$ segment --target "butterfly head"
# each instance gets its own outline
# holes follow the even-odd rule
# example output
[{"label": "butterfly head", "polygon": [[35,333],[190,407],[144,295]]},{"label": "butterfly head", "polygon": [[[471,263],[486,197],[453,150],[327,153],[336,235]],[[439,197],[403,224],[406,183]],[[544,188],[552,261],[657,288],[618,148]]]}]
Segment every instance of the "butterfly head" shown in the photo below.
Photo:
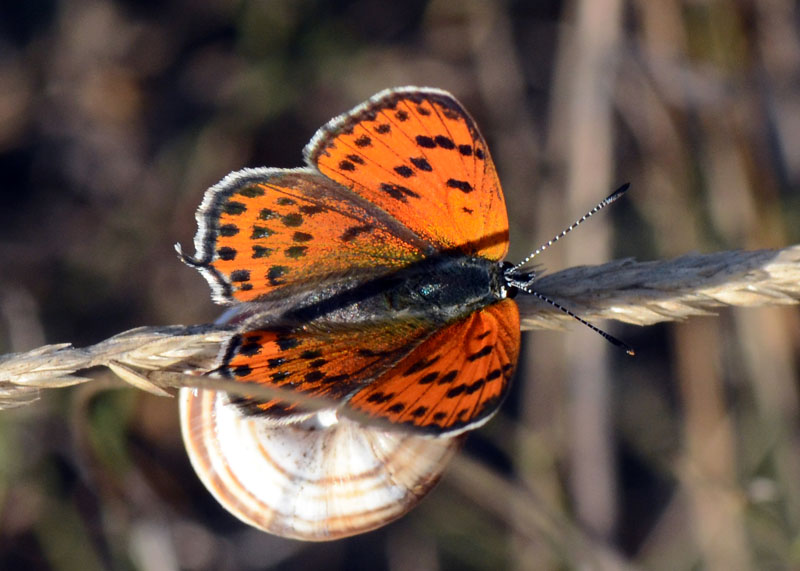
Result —
[{"label": "butterfly head", "polygon": [[510,262],[505,261],[500,263],[503,282],[502,288],[506,297],[513,298],[521,291],[530,293],[534,282],[537,276],[535,269],[531,268],[521,268]]}]

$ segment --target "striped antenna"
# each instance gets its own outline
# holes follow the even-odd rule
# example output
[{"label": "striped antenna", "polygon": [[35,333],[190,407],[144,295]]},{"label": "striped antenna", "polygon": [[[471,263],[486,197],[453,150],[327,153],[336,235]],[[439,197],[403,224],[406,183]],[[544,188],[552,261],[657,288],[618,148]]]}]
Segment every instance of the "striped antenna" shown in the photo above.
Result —
[{"label": "striped antenna", "polygon": [[513,274],[526,265],[538,255],[578,226],[594,214],[613,203],[623,195],[630,188],[630,183],[625,183],[584,215],[551,239],[542,245],[536,250],[506,272],[507,274]]},{"label": "striped antenna", "polygon": [[515,287],[549,304],[578,321],[600,335],[612,344],[624,350],[628,355],[632,356],[636,355],[634,349],[622,341],[585,320],[563,306],[547,297],[529,288],[523,284],[515,284]]},{"label": "striped antenna", "polygon": [[545,243],[519,263],[505,271],[506,283],[549,304],[578,321],[600,335],[615,346],[621,348],[629,355],[635,355],[635,351],[625,343],[590,323],[560,304],[531,288],[535,278],[534,272],[517,277],[513,275],[539,254],[563,237],[594,214],[620,198],[629,188],[630,183],[625,183],[583,216],[550,240]]}]

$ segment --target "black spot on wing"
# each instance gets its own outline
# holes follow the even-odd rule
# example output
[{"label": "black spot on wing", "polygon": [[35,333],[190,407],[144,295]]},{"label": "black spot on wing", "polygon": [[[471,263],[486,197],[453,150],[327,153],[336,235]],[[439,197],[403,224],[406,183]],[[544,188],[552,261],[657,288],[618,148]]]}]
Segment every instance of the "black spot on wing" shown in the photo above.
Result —
[{"label": "black spot on wing", "polygon": [[493,349],[492,345],[486,345],[479,350],[472,354],[467,357],[467,361],[475,361],[491,354]]},{"label": "black spot on wing", "polygon": [[466,394],[469,395],[473,394],[482,388],[485,384],[485,379],[479,379],[474,382],[470,384],[466,385]]},{"label": "black spot on wing", "polygon": [[354,226],[347,228],[340,238],[344,242],[349,242],[353,240],[363,233],[368,233],[374,229],[373,225],[365,224],[366,225]]},{"label": "black spot on wing", "polygon": [[281,219],[283,224],[288,227],[300,227],[303,223],[303,217],[298,213],[293,213],[285,215]]},{"label": "black spot on wing", "polygon": [[419,194],[404,186],[387,183],[382,183],[380,186],[380,190],[384,192],[393,198],[402,202],[407,202],[407,197],[420,198]]},{"label": "black spot on wing", "polygon": [[376,391],[368,396],[366,400],[371,403],[382,404],[390,400],[395,396],[394,393],[384,393],[381,391]]},{"label": "black spot on wing", "polygon": [[267,271],[266,277],[269,283],[274,286],[281,285],[285,283],[285,281],[281,279],[287,272],[289,270],[284,266],[277,265],[272,267]]},{"label": "black spot on wing", "polygon": [[430,384],[438,378],[439,374],[438,372],[433,372],[427,374],[417,381],[419,384],[423,385]]},{"label": "black spot on wing", "polygon": [[316,204],[311,205],[307,204],[303,204],[300,208],[300,213],[309,215],[314,214],[319,214],[320,212],[324,212],[328,209],[323,206]]},{"label": "black spot on wing", "polygon": [[408,160],[419,170],[427,172],[431,172],[433,169],[429,162],[423,157],[412,157]]},{"label": "black spot on wing", "polygon": [[259,197],[264,195],[265,193],[264,189],[258,186],[253,185],[249,185],[238,189],[237,193],[243,196],[250,198],[254,198]]},{"label": "black spot on wing", "polygon": [[316,370],[308,373],[304,376],[304,381],[311,383],[317,382],[325,378],[325,374],[320,371]]},{"label": "black spot on wing", "polygon": [[308,249],[308,246],[291,246],[284,251],[285,255],[289,258],[294,259],[298,259],[305,256]]},{"label": "black spot on wing", "polygon": [[224,237],[231,237],[237,235],[240,231],[238,226],[234,224],[225,224],[219,227],[219,234]]},{"label": "black spot on wing", "polygon": [[436,385],[443,385],[451,383],[458,375],[458,370],[451,370],[444,375],[437,381]]},{"label": "black spot on wing", "polygon": [[471,193],[474,189],[468,181],[463,181],[451,178],[447,180],[446,185],[451,188],[454,188],[460,190],[465,193]]},{"label": "black spot on wing", "polygon": [[488,373],[486,379],[487,381],[491,381],[496,379],[502,376],[502,371],[499,369],[494,369]]},{"label": "black spot on wing", "polygon": [[437,101],[438,104],[442,113],[447,119],[454,120],[459,120],[463,118],[463,113],[457,107],[451,106],[451,102]]},{"label": "black spot on wing", "polygon": [[251,258],[254,259],[265,258],[272,254],[274,250],[273,249],[257,245],[252,245],[252,253]]},{"label": "black spot on wing", "polygon": [[245,212],[247,208],[245,204],[237,201],[232,200],[227,202],[223,205],[222,211],[226,214],[231,215],[240,215]]},{"label": "black spot on wing", "polygon": [[246,357],[251,357],[261,352],[261,345],[257,343],[244,343],[238,348],[237,352],[242,355]]},{"label": "black spot on wing", "polygon": [[403,373],[403,376],[409,376],[424,370],[428,368],[434,364],[440,359],[440,355],[435,355],[428,359],[424,358],[416,361]]},{"label": "black spot on wing", "polygon": [[443,135],[437,135],[434,139],[435,143],[440,147],[447,150],[451,150],[455,148],[455,143],[449,138]]},{"label": "black spot on wing", "polygon": [[246,365],[240,365],[233,368],[231,372],[238,377],[244,377],[248,376],[252,373],[252,369]]},{"label": "black spot on wing", "polygon": [[448,390],[445,394],[445,398],[451,399],[459,396],[466,392],[467,387],[463,384],[458,384]]},{"label": "black spot on wing", "polygon": [[284,381],[290,377],[290,373],[287,371],[280,371],[270,375],[271,380],[277,383]]},{"label": "black spot on wing", "polygon": [[414,171],[409,167],[405,165],[399,165],[401,166],[394,167],[394,171],[401,176],[405,178],[409,178],[414,175]]},{"label": "black spot on wing", "polygon": [[217,255],[221,260],[230,261],[235,259],[237,254],[237,250],[233,248],[229,247],[222,247],[217,250]]},{"label": "black spot on wing", "polygon": [[432,149],[436,147],[436,142],[430,137],[423,135],[417,135],[415,139],[418,146],[425,148]]},{"label": "black spot on wing", "polygon": [[250,281],[250,270],[240,270],[242,269],[233,271],[230,275],[230,280],[233,282],[243,282]]},{"label": "black spot on wing", "polygon": [[281,336],[276,339],[276,343],[281,351],[287,351],[294,348],[300,345],[300,341],[293,337]]},{"label": "black spot on wing", "polygon": [[260,239],[267,238],[273,235],[274,231],[266,227],[260,226],[253,226],[253,231],[250,238],[253,239]]}]

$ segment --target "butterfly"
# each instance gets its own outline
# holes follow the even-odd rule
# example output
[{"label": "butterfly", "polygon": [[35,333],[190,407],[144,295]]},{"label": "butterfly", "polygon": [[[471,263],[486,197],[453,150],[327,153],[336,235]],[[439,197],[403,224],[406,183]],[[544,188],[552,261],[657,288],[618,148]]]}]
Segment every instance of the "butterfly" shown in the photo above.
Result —
[{"label": "butterfly", "polygon": [[[258,168],[235,171],[207,191],[196,216],[195,256],[180,254],[185,263],[198,269],[210,284],[215,302],[241,307],[247,315],[220,354],[217,373],[243,383],[258,383],[336,402],[336,413],[434,436],[453,436],[482,425],[496,412],[507,393],[520,351],[520,317],[514,294],[529,277],[503,260],[510,244],[505,198],[486,142],[465,108],[448,92],[431,88],[406,87],[386,90],[321,127],[304,149],[305,167],[292,169]],[[281,424],[301,421],[315,413],[293,399],[260,400],[244,397],[231,399],[243,411]]]}]

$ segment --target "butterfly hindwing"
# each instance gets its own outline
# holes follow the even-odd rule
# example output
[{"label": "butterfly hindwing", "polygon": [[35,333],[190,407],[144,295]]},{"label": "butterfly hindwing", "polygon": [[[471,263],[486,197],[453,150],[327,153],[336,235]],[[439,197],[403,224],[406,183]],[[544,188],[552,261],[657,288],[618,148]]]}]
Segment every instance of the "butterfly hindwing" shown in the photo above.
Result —
[{"label": "butterfly hindwing", "polygon": [[[240,382],[264,384],[306,396],[327,398],[332,402],[341,400],[376,377],[412,350],[432,329],[431,324],[415,321],[399,321],[370,327],[304,327],[282,328],[274,327],[248,331],[235,337],[229,345],[220,371]],[[251,401],[246,399],[238,401],[247,411],[279,419],[308,416],[301,402],[291,400]]]},{"label": "butterfly hindwing", "polygon": [[506,392],[517,360],[520,343],[519,312],[515,301],[508,299],[490,305],[434,333],[389,370],[352,396],[346,404],[346,409],[397,425],[406,425],[435,435],[454,434],[480,426],[496,412]]},{"label": "butterfly hindwing", "polygon": [[[434,435],[453,434],[479,426],[497,410],[506,392],[519,352],[519,317],[516,302],[504,299],[436,331],[430,323],[400,322],[378,326],[327,330],[277,328],[249,331],[233,340],[221,370],[241,382],[252,382],[289,390],[301,395],[326,398],[333,402],[345,402],[340,408],[358,418],[409,426]],[[239,399],[237,403],[249,412],[286,420],[309,416],[300,399],[254,401]]]},{"label": "butterfly hindwing", "polygon": [[470,116],[452,95],[436,89],[404,88],[381,92],[364,104],[333,120],[319,130],[305,150],[307,160],[324,174],[382,209],[441,250],[456,249],[465,254],[500,260],[505,256],[508,244],[508,222],[505,204],[498,178],[485,141]]}]

